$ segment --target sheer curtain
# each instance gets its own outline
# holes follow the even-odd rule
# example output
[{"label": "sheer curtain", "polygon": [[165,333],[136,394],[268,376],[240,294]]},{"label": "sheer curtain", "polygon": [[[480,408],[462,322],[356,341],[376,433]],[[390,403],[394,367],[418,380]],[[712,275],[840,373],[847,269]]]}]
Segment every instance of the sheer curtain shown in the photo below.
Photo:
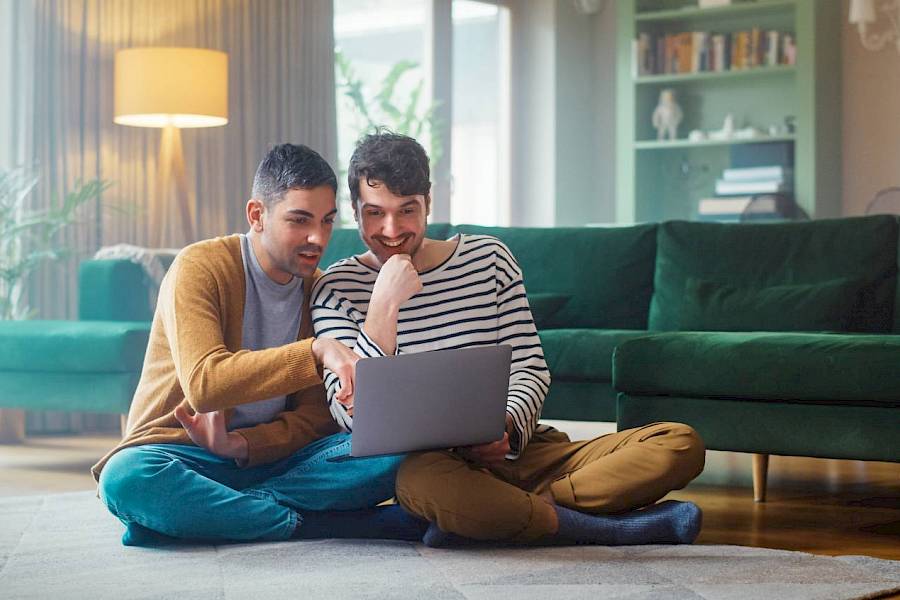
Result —
[{"label": "sheer curtain", "polygon": [[[71,230],[64,241],[75,253],[72,259],[43,269],[36,274],[29,289],[30,304],[38,310],[38,318],[75,318],[77,305],[77,264],[102,246],[117,243],[146,244],[148,237],[147,208],[154,205],[160,130],[120,126],[113,123],[113,60],[117,49],[142,46],[193,46],[221,50],[229,54],[229,124],[223,127],[182,131],[185,159],[199,239],[245,230],[244,207],[257,163],[269,147],[280,142],[304,143],[316,149],[332,164],[336,164],[332,1],[320,0],[3,0],[0,31],[4,58],[0,60],[0,87],[11,91],[0,103],[0,166],[24,164],[35,166],[40,180],[32,199],[36,207],[47,206],[81,180],[100,178],[113,184],[95,206],[87,207],[83,223]],[[125,210],[110,210],[108,204]]]}]

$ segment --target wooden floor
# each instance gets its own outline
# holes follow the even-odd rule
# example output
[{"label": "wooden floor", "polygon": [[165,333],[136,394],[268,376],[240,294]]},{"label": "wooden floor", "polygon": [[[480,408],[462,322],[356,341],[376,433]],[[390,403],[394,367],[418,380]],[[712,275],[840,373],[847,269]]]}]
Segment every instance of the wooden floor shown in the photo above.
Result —
[{"label": "wooden floor", "polygon": [[[756,505],[752,500],[750,455],[708,451],[706,471],[685,490],[673,493],[669,497],[695,501],[704,510],[704,525],[698,543],[729,544],[796,550],[829,555],[861,554],[900,561],[900,464],[771,456],[769,471],[768,502]],[[22,445],[0,446],[0,497],[95,489],[89,469],[96,459],[115,443],[115,436],[93,435],[56,437],[32,436]]]}]

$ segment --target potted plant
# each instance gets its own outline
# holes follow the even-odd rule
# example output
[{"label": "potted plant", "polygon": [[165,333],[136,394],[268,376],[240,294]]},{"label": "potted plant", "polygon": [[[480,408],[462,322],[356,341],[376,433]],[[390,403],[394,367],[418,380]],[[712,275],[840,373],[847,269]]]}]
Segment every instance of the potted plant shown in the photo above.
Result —
[{"label": "potted plant", "polygon": [[109,183],[98,180],[76,183],[73,189],[45,209],[33,209],[28,206],[28,198],[37,183],[37,175],[29,169],[20,167],[9,170],[0,170],[0,213],[3,217],[0,221],[0,320],[21,320],[31,318],[35,311],[27,304],[24,289],[28,276],[42,263],[63,258],[72,252],[60,244],[58,240],[60,233],[78,223],[82,207],[90,201],[98,199]]}]

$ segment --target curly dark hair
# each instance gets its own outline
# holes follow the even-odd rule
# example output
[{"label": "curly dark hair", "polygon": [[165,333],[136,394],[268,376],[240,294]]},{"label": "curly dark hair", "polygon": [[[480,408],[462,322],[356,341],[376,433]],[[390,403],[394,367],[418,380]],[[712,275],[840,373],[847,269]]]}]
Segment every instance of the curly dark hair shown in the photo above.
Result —
[{"label": "curly dark hair", "polygon": [[286,143],[272,148],[262,160],[259,165],[253,180],[252,197],[263,201],[267,207],[281,200],[286,192],[292,189],[311,189],[327,184],[336,194],[337,188],[337,178],[332,168],[317,152],[306,146]]},{"label": "curly dark hair", "polygon": [[429,195],[431,189],[429,159],[424,149],[414,138],[382,129],[377,129],[375,133],[366,135],[360,139],[351,158],[348,169],[348,182],[352,207],[356,210],[360,193],[360,181],[364,180],[369,186],[376,182],[383,183],[390,192],[398,196],[422,195],[426,197],[426,202],[430,200]]}]

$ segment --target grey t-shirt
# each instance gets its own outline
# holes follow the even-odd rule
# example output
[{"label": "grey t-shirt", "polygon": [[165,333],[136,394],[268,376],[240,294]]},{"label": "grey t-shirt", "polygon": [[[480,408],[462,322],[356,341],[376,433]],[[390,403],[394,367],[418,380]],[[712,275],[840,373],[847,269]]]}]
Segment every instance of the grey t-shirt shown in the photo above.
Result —
[{"label": "grey t-shirt", "polygon": [[[295,277],[284,286],[272,280],[263,270],[254,252],[248,236],[242,234],[240,238],[246,288],[243,316],[242,345],[243,349],[256,350],[281,346],[297,340],[301,319],[303,299],[303,279]],[[285,409],[286,396],[273,398],[236,406],[229,422],[229,430],[269,422]]]}]

